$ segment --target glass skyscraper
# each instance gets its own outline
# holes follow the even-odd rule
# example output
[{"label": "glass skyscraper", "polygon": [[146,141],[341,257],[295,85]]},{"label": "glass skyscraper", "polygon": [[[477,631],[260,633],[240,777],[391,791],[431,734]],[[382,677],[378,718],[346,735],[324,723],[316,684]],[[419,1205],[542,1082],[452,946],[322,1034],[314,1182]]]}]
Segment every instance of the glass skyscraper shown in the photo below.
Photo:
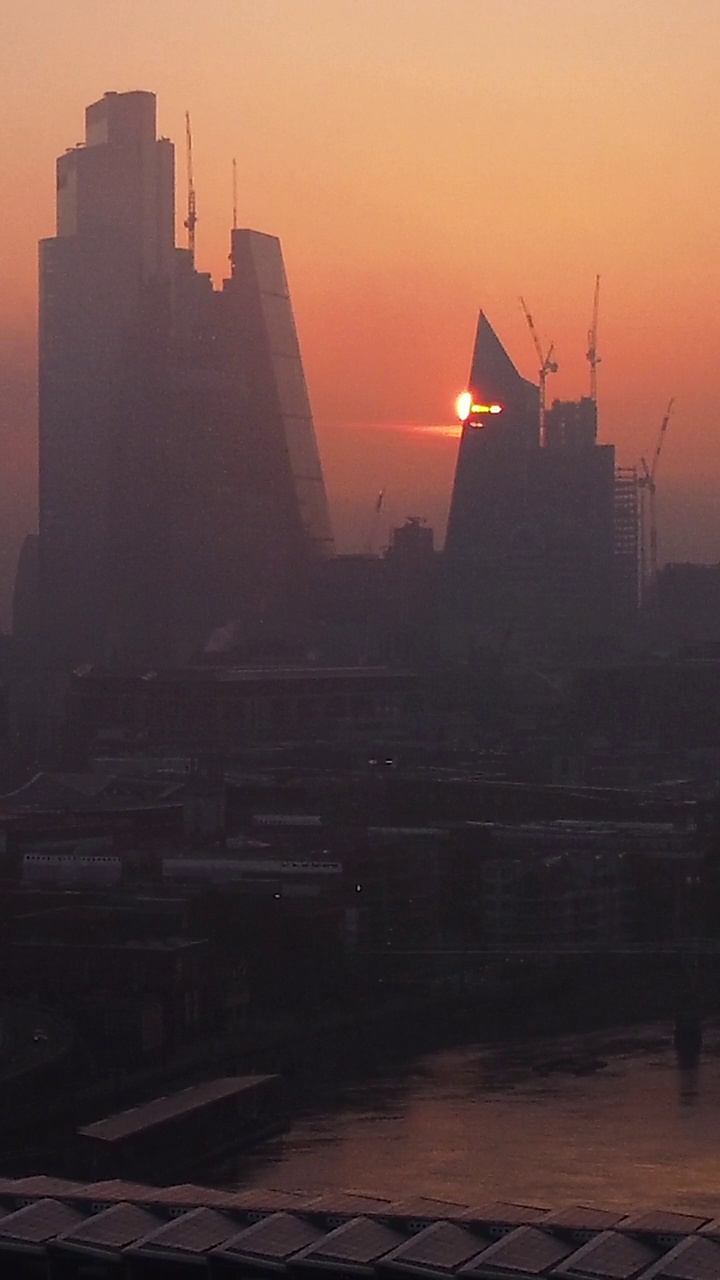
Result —
[{"label": "glass skyscraper", "polygon": [[294,627],[302,614],[304,585],[314,559],[334,553],[328,507],[279,240],[250,230],[232,231],[232,275],[219,290],[195,266],[188,251],[174,246],[174,145],[156,135],[156,102],[151,92],[110,93],[86,110],[86,140],[57,161],[57,234],[40,245],[40,615],[44,651],[49,664],[64,667],[84,662],[179,663],[198,655],[220,630],[233,645],[262,643],[263,634]]}]

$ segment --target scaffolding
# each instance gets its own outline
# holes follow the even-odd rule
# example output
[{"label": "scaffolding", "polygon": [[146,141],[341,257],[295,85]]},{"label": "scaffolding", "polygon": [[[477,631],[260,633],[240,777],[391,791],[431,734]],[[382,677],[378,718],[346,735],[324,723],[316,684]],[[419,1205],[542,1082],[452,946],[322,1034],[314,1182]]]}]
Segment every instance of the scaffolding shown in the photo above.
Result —
[{"label": "scaffolding", "polygon": [[639,571],[640,540],[639,535],[639,496],[637,468],[618,468],[615,473],[614,494],[614,553],[616,596],[617,607],[624,615],[636,612],[641,603],[642,586]]}]

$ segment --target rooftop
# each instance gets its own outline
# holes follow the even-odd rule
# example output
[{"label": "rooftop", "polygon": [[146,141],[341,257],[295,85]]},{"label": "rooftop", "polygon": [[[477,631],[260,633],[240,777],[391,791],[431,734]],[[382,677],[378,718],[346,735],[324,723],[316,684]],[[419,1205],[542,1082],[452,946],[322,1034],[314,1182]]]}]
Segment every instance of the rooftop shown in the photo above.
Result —
[{"label": "rooftop", "polygon": [[383,680],[400,677],[409,678],[411,673],[404,669],[374,666],[332,667],[313,666],[299,667],[231,667],[207,665],[187,668],[135,671],[94,668],[83,669],[75,672],[75,679],[82,682],[98,680],[120,684],[151,683],[210,684],[276,682],[361,680]]},{"label": "rooftop", "polygon": [[222,1078],[189,1087],[175,1094],[161,1097],[83,1127],[77,1131],[82,1135],[105,1142],[115,1142],[153,1128],[215,1102],[251,1091],[262,1085],[278,1079],[276,1075],[248,1075],[250,1076]]},{"label": "rooftop", "polygon": [[[227,1191],[185,1184],[163,1188],[115,1180],[85,1184],[40,1175],[22,1179],[0,1178],[0,1248],[5,1272],[30,1253],[38,1275],[53,1275],[60,1254],[73,1275],[94,1259],[106,1267],[134,1260],[138,1265],[188,1267],[194,1275],[226,1273],[292,1275],[320,1271],[340,1276],[387,1280],[391,1274],[469,1280],[524,1280],[551,1276],[556,1280],[716,1280],[720,1274],[720,1245],[714,1237],[720,1218],[720,1201],[708,1218],[674,1211],[637,1211],[624,1215],[590,1206],[560,1206],[556,1210],[511,1204],[460,1205],[417,1199],[392,1203],[360,1192],[305,1193],[274,1188]],[[583,1242],[571,1237],[578,1230],[588,1234]],[[436,1218],[424,1225],[425,1214]]]}]

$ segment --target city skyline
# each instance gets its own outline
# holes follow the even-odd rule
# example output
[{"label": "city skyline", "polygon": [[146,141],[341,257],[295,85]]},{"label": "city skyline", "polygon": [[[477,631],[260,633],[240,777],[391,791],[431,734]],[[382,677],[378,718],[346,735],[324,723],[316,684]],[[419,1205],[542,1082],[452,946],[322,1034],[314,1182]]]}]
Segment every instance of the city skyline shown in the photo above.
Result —
[{"label": "city skyline", "polygon": [[[328,4],[317,0],[292,6],[218,3],[196,30],[189,7],[125,5],[122,28],[79,2],[68,7],[87,26],[87,40],[71,42],[69,14],[42,16],[33,2],[11,17],[11,70],[6,213],[1,266],[7,305],[0,330],[5,474],[2,578],[11,582],[20,535],[33,527],[35,498],[34,333],[35,240],[51,231],[53,194],[47,179],[55,153],[80,131],[80,103],[108,89],[152,88],[160,100],[160,132],[180,139],[186,107],[193,113],[198,198],[198,265],[219,280],[225,268],[232,199],[231,161],[237,156],[240,222],[265,227],[283,238],[334,519],[341,549],[361,545],[377,491],[386,489],[386,523],[398,523],[410,512],[428,516],[442,538],[456,454],[450,405],[467,375],[467,357],[478,305],[485,307],[524,376],[534,379],[536,360],[516,296],[526,296],[544,341],[554,340],[561,370],[548,384],[548,396],[577,397],[587,389],[585,353],[595,271],[602,275],[600,335],[600,439],[616,441],[624,465],[652,449],[666,401],[675,394],[678,410],[663,458],[661,555],[717,559],[720,540],[714,509],[720,454],[713,429],[720,412],[709,323],[720,267],[712,233],[717,197],[709,187],[719,100],[711,53],[720,24],[713,5],[654,3],[652,20],[615,2],[603,5],[604,25],[572,3],[500,3]],[[184,174],[180,160],[178,214],[182,221]]]}]

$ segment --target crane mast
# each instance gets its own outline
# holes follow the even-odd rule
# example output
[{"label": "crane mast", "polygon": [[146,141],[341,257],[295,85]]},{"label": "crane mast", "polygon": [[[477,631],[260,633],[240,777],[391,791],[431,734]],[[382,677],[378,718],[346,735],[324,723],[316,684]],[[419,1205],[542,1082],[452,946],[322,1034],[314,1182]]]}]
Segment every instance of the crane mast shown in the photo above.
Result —
[{"label": "crane mast", "polygon": [[539,379],[539,431],[541,448],[546,445],[546,430],[545,426],[546,408],[546,385],[548,374],[558,372],[558,363],[553,360],[554,344],[552,342],[544,356],[538,334],[531,314],[523,298],[520,296],[520,303],[532,337],[539,363],[538,375]]},{"label": "crane mast", "polygon": [[600,357],[597,350],[598,332],[599,304],[600,276],[596,275],[592,319],[591,327],[588,332],[588,347],[586,358],[590,365],[590,397],[597,407],[597,366],[600,362]]},{"label": "crane mast", "polygon": [[195,261],[195,235],[197,219],[193,164],[192,133],[190,115],[187,111],[185,116],[186,134],[186,164],[187,186],[187,214],[184,224],[187,231],[187,245],[193,265]]},{"label": "crane mast", "polygon": [[658,570],[657,522],[656,501],[656,474],[667,430],[674,404],[674,398],[671,398],[662,421],[655,450],[650,465],[643,456],[641,460],[642,473],[637,481],[641,494],[641,581],[644,588],[655,582]]},{"label": "crane mast", "polygon": [[374,552],[375,537],[380,513],[383,507],[385,496],[385,490],[384,488],[379,491],[373,507],[371,522],[369,527],[367,541],[365,551],[365,555],[372,555]]}]

